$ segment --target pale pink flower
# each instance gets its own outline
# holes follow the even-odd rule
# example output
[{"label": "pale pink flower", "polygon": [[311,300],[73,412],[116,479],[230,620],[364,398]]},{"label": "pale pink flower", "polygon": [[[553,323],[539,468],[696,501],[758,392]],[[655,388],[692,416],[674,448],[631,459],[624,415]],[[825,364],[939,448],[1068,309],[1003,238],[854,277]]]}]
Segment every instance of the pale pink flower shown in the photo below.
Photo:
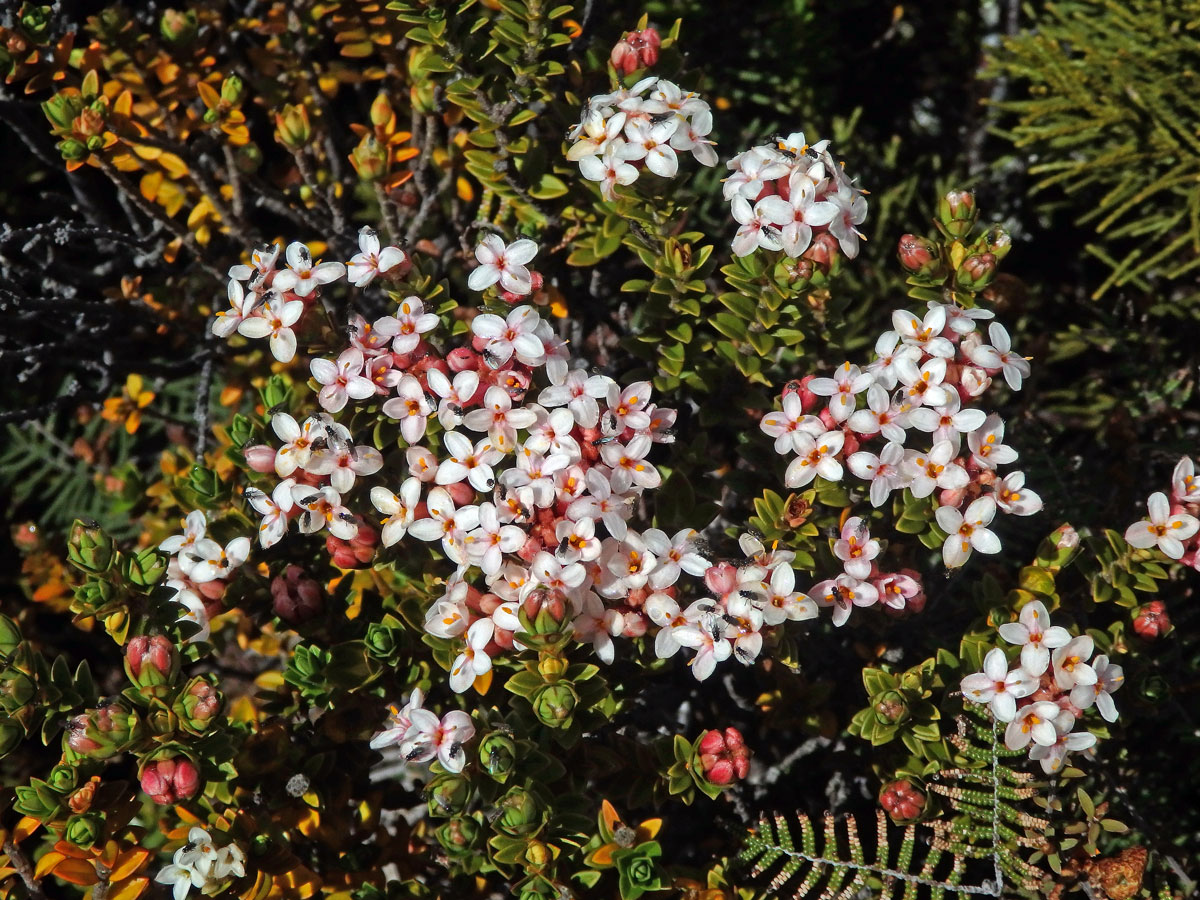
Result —
[{"label": "pale pink flower", "polygon": [[892,313],[892,324],[905,344],[917,347],[933,357],[951,358],[956,354],[953,343],[941,335],[946,326],[947,315],[943,305],[928,310],[924,317],[920,319],[908,310],[897,310]]},{"label": "pale pink flower", "polygon": [[877,508],[883,505],[892,491],[907,484],[910,479],[902,469],[905,453],[903,446],[899,443],[889,442],[878,456],[867,451],[859,451],[851,455],[846,462],[851,472],[860,479],[870,482],[869,497],[873,507]]},{"label": "pale pink flower", "polygon": [[386,516],[381,534],[381,543],[386,547],[390,547],[402,538],[414,520],[416,507],[420,504],[421,484],[416,478],[410,477],[403,482],[398,495],[381,486],[373,487],[369,495],[374,508]]},{"label": "pale pink flower", "polygon": [[988,334],[993,345],[978,344],[968,348],[968,355],[972,362],[986,369],[1000,369],[1010,388],[1018,392],[1022,386],[1022,379],[1029,376],[1031,369],[1028,361],[1011,351],[1010,338],[1004,326],[997,322],[992,322],[989,327]]},{"label": "pale pink flower", "polygon": [[530,427],[536,420],[536,413],[532,410],[521,407],[513,408],[512,399],[502,387],[493,386],[488,388],[484,396],[483,408],[474,410],[466,414],[463,421],[465,427],[474,431],[487,432],[495,449],[503,453],[508,453],[515,449],[517,430]]},{"label": "pale pink flower", "polygon": [[1053,676],[1058,687],[1064,690],[1071,690],[1077,685],[1091,686],[1097,683],[1098,676],[1094,668],[1087,661],[1094,651],[1094,641],[1089,635],[1079,635],[1055,650],[1051,658]]},{"label": "pale pink flower", "polygon": [[1069,632],[1061,626],[1051,626],[1048,612],[1041,601],[1034,600],[1026,604],[1021,610],[1018,622],[1001,624],[998,629],[1000,636],[1010,643],[1021,646],[1021,666],[1031,675],[1037,677],[1046,671],[1050,662],[1050,650],[1065,646],[1071,639]]},{"label": "pale pink flower", "polygon": [[840,423],[846,421],[854,411],[856,403],[856,395],[865,391],[873,384],[874,379],[872,375],[860,371],[859,367],[847,361],[836,370],[833,378],[815,378],[810,381],[808,387],[814,395],[830,397],[829,409],[835,421]]},{"label": "pale pink flower", "polygon": [[1100,654],[1091,663],[1097,677],[1096,683],[1089,685],[1081,683],[1072,688],[1070,695],[1070,703],[1083,711],[1094,704],[1104,720],[1111,723],[1116,721],[1118,713],[1111,695],[1123,685],[1124,681],[1123,667],[1110,663],[1107,655]]},{"label": "pale pink flower", "polygon": [[525,264],[531,261],[537,253],[538,247],[532,240],[520,239],[507,246],[498,235],[488,234],[476,248],[475,254],[480,265],[472,271],[468,278],[468,285],[472,290],[481,291],[499,282],[501,288],[513,294],[528,294],[531,290],[531,275]]},{"label": "pale pink flower", "polygon": [[341,494],[348,493],[353,487],[356,477],[374,474],[382,468],[383,460],[381,453],[373,447],[365,445],[353,446],[346,445],[315,450],[305,470],[312,474],[330,476],[331,486]]},{"label": "pale pink flower", "polygon": [[869,607],[879,601],[878,591],[874,586],[847,573],[843,573],[835,578],[821,582],[813,586],[810,593],[820,607],[833,609],[832,622],[837,627],[844,625],[849,618],[853,607]]},{"label": "pale pink flower", "polygon": [[304,308],[303,302],[299,300],[284,301],[281,295],[273,294],[264,304],[256,316],[243,319],[237,327],[237,331],[242,335],[253,338],[270,337],[269,342],[272,354],[279,362],[290,362],[295,356],[297,344],[295,335],[291,327],[299,320]]},{"label": "pale pink flower", "polygon": [[428,542],[440,540],[445,554],[455,563],[465,563],[463,552],[466,534],[479,525],[479,507],[470,505],[457,509],[452,498],[444,488],[438,487],[429,492],[427,503],[429,517],[415,521],[408,527],[408,533],[419,540]]},{"label": "pale pink flower", "polygon": [[946,490],[953,490],[964,487],[969,483],[970,477],[963,467],[952,461],[954,457],[954,447],[950,441],[939,441],[926,453],[907,450],[903,470],[911,480],[908,486],[916,498],[928,497],[937,487]]},{"label": "pale pink flower", "polygon": [[368,226],[363,226],[359,231],[358,240],[360,252],[349,260],[347,271],[348,280],[360,288],[366,286],[378,275],[386,272],[392,268],[403,263],[406,259],[405,253],[394,245],[382,249],[377,233]]},{"label": "pale pink flower", "polygon": [[290,243],[284,255],[289,268],[276,274],[272,283],[272,288],[281,292],[289,291],[300,297],[307,297],[321,285],[333,282],[344,275],[347,269],[341,262],[328,262],[314,264],[310,253],[306,245],[299,241]]},{"label": "pale pink flower", "polygon": [[1061,711],[1058,705],[1051,701],[1037,701],[1022,708],[1006,726],[1004,741],[1009,750],[1023,749],[1032,742],[1042,746],[1052,745],[1058,737],[1055,727],[1055,721]]},{"label": "pale pink flower", "polygon": [[998,415],[993,413],[986,418],[982,425],[968,435],[968,445],[972,453],[972,459],[980,468],[991,469],[1016,461],[1018,454],[1015,449],[1002,443],[1004,437],[1005,425]]},{"label": "pale pink flower", "polygon": [[396,329],[392,347],[395,352],[402,354],[410,353],[416,349],[421,340],[422,335],[431,331],[438,326],[440,319],[435,313],[424,313],[422,301],[414,295],[402,300],[395,317]]},{"label": "pale pink flower", "polygon": [[796,432],[794,436],[795,448],[799,456],[790,463],[785,473],[785,485],[790,488],[804,487],[819,475],[828,481],[839,481],[843,475],[843,468],[836,458],[843,448],[845,437],[842,431],[828,431],[817,437],[813,437],[803,432]]},{"label": "pale pink flower", "polygon": [[422,440],[426,432],[427,420],[432,410],[418,379],[411,375],[405,374],[401,379],[397,387],[397,396],[386,401],[380,408],[384,415],[401,421],[401,434],[409,444],[415,444]]},{"label": "pale pink flower", "polygon": [[315,358],[310,361],[310,370],[315,380],[322,386],[318,393],[318,402],[327,412],[334,413],[341,411],[350,398],[361,400],[375,395],[375,384],[361,374],[365,360],[361,350],[351,347],[340,354],[335,362],[321,358]]},{"label": "pale pink flower", "polygon": [[790,205],[777,195],[771,195],[759,201],[752,207],[749,201],[740,196],[733,198],[732,212],[735,219],[740,225],[732,244],[733,253],[740,257],[749,255],[759,248],[778,251],[783,249],[780,226],[792,221],[793,215]]},{"label": "pale pink flower", "polygon": [[1043,502],[1037,493],[1025,487],[1025,474],[1018,471],[1009,474],[993,485],[993,496],[999,509],[1007,513],[1022,516],[1032,515],[1043,509]]},{"label": "pale pink flower", "polygon": [[540,320],[538,313],[530,306],[518,306],[511,310],[506,319],[487,313],[475,316],[471,323],[471,332],[487,341],[484,351],[484,359],[491,368],[499,368],[515,355],[518,360],[530,366],[540,365],[544,359],[544,348],[542,342],[534,333]]}]

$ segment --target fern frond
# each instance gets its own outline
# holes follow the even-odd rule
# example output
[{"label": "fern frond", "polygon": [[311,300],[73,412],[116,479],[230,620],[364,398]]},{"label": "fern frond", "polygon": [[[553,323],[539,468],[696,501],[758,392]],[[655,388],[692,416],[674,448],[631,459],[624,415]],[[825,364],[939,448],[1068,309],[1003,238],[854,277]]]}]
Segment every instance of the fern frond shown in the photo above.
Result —
[{"label": "fern frond", "polygon": [[[762,896],[790,896],[796,900],[850,900],[866,889],[874,896],[895,900],[942,899],[949,893],[1000,896],[995,885],[962,885],[968,857],[949,849],[947,843],[938,841],[935,828],[913,825],[902,828],[890,824],[884,811],[878,810],[873,846],[865,846],[859,835],[857,821],[852,817],[837,819],[827,813],[821,829],[805,814],[765,816],[747,838],[739,859],[751,867],[751,878],[763,881]],[[793,832],[798,834],[800,847],[796,846]]]}]

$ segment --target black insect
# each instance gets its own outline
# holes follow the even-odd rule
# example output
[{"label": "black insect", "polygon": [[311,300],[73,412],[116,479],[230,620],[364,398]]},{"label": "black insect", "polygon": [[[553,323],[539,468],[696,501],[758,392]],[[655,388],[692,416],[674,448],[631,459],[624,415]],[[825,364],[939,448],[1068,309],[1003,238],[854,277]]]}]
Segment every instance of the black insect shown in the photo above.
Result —
[{"label": "black insect", "polygon": [[754,658],[752,654],[743,647],[737,646],[735,649],[735,655],[746,664],[748,664],[752,662]]},{"label": "black insect", "polygon": [[494,478],[490,478],[485,482],[487,489],[491,489],[495,487],[496,482]]},{"label": "black insect", "polygon": [[755,600],[759,598],[759,596],[756,592],[747,589],[743,589],[738,591],[739,595],[749,600]]},{"label": "black insect", "polygon": [[272,407],[267,410],[267,415],[271,417],[278,414],[287,412],[288,407],[287,407],[286,403],[281,403]]},{"label": "black insect", "polygon": [[423,748],[419,747],[414,747],[405,757],[406,761],[412,761],[423,754]]},{"label": "black insect", "polygon": [[297,503],[302,506],[307,507],[320,500],[322,495],[318,493],[315,493],[305,498],[297,500]]},{"label": "black insect", "polygon": [[447,407],[454,415],[458,416],[462,416],[464,412],[463,408],[459,405],[451,402],[447,403]]},{"label": "black insect", "polygon": [[652,125],[660,124],[671,120],[676,117],[676,111],[666,111],[666,112],[655,114],[650,116],[649,120]]},{"label": "black insect", "polygon": [[611,434],[592,441],[592,446],[598,446],[610,443],[615,441],[619,438],[617,434]]},{"label": "black insect", "polygon": [[830,595],[832,598],[833,602],[843,609],[849,606],[849,601],[842,592],[840,588],[835,585],[830,590]]},{"label": "black insect", "polygon": [[346,512],[342,512],[337,514],[339,519],[348,522],[353,523],[356,521],[356,517],[352,513]]},{"label": "black insect", "polygon": [[566,553],[570,545],[570,536],[568,535],[561,540],[556,550],[556,556],[561,556]]},{"label": "black insect", "polygon": [[482,355],[485,362],[491,369],[498,369],[502,363],[502,361],[499,356],[486,347],[482,352]]},{"label": "black insect", "polygon": [[451,744],[447,755],[451,759],[456,758],[462,751],[462,746],[461,742],[456,741]]}]

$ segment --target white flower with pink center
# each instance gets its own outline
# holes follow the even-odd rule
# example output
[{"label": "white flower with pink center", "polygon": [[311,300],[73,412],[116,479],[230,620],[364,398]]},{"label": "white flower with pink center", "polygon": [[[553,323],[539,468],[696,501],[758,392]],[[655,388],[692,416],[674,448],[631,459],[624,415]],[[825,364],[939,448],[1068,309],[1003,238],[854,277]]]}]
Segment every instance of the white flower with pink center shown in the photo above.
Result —
[{"label": "white flower with pink center", "polygon": [[278,484],[271,495],[257,489],[247,488],[245,494],[251,505],[263,518],[258,531],[260,546],[265,549],[275,545],[285,535],[289,514],[294,507],[293,489],[296,482],[289,477]]},{"label": "white flower with pink center", "polygon": [[416,508],[420,501],[422,483],[415,478],[409,477],[402,484],[398,495],[384,487],[378,486],[372,488],[370,494],[372,505],[386,517],[383,521],[383,529],[381,533],[381,543],[386,547],[392,546],[403,537],[414,520]]},{"label": "white flower with pink center", "polygon": [[813,378],[807,387],[814,394],[831,398],[829,402],[829,410],[835,421],[840,423],[846,421],[856,409],[856,395],[865,391],[873,384],[874,378],[868,373],[861,372],[858,366],[853,365],[847,361],[836,370],[833,378]]},{"label": "white flower with pink center", "polygon": [[375,385],[370,379],[362,375],[365,359],[363,353],[356,348],[351,347],[340,354],[335,362],[320,357],[310,360],[310,370],[315,381],[322,386],[318,392],[318,402],[327,412],[334,413],[341,411],[350,399],[362,400],[375,395]]},{"label": "white flower with pink center", "polygon": [[815,437],[803,432],[796,432],[794,436],[795,447],[798,457],[789,464],[785,473],[785,485],[790,488],[802,487],[810,483],[819,475],[828,481],[839,481],[843,475],[843,470],[840,462],[836,458],[844,446],[845,434],[840,431],[829,431]]},{"label": "white flower with pink center", "polygon": [[949,507],[939,507],[935,514],[938,526],[949,535],[943,545],[943,559],[948,568],[960,567],[969,559],[972,549],[988,555],[1000,552],[1001,544],[994,532],[987,528],[996,514],[996,504],[989,495],[972,501],[964,513]]},{"label": "white flower with pink center", "polygon": [[364,226],[359,230],[358,240],[360,252],[351,258],[347,267],[348,280],[358,287],[364,287],[376,277],[403,263],[407,258],[404,252],[396,246],[390,246],[381,249],[381,243],[376,232],[368,226]]},{"label": "white flower with pink center", "polygon": [[894,442],[888,442],[878,456],[868,451],[859,451],[849,456],[846,462],[847,466],[856,477],[869,482],[869,497],[873,507],[877,508],[883,505],[892,491],[907,485],[911,479],[901,468],[905,458],[905,450],[901,444]]},{"label": "white flower with pink center", "polygon": [[271,287],[281,292],[292,292],[298,297],[307,297],[322,285],[330,283],[342,277],[347,270],[341,262],[314,263],[310,252],[305,244],[299,241],[290,243],[284,255],[289,268],[276,273]]},{"label": "white flower with pink center", "polygon": [[405,374],[397,386],[397,396],[386,401],[380,408],[384,415],[400,421],[401,434],[409,444],[415,444],[422,440],[425,435],[428,416],[433,412],[418,379],[411,375]]},{"label": "white flower with pink center", "polygon": [[968,675],[962,679],[960,687],[965,700],[981,704],[987,704],[997,720],[1005,723],[1013,721],[1017,713],[1016,700],[1031,695],[1038,688],[1038,680],[1019,667],[1010,671],[1006,656],[1002,649],[994,648],[984,658],[982,672]]},{"label": "white flower with pink center", "polygon": [[299,300],[284,300],[281,295],[272,294],[258,311],[257,315],[243,319],[237,327],[237,332],[247,337],[256,338],[269,337],[269,344],[273,356],[280,362],[289,362],[295,357],[297,346],[296,337],[291,327],[299,320],[304,308],[303,302]]}]

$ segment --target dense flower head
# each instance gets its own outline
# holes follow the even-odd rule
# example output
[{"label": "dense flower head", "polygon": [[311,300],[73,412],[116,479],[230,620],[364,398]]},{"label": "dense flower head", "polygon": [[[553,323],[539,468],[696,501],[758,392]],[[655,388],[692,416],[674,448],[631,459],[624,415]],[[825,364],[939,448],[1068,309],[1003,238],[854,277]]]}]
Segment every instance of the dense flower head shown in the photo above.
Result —
[{"label": "dense flower head", "polygon": [[701,165],[716,166],[717,158],[712,141],[708,139],[713,124],[710,106],[697,95],[663,79],[648,76],[630,88],[592,97],[585,105],[580,122],[571,129],[567,139],[573,142],[567,152],[568,159],[579,163],[581,172],[586,179],[599,183],[605,199],[614,199],[616,185],[628,185],[637,180],[645,169],[663,178],[675,177],[679,167],[679,153],[690,152]]},{"label": "dense flower head", "polygon": [[856,228],[866,220],[867,204],[863,191],[855,188],[828,150],[828,140],[809,145],[802,131],[785,136],[777,136],[771,143],[755,146],[737,155],[726,163],[732,174],[724,180],[724,197],[731,202],[733,216],[740,226],[732,244],[736,256],[747,256],[760,248],[781,252],[789,258],[798,259],[805,255],[819,235],[829,234],[847,258],[856,258],[863,234]]},{"label": "dense flower head", "polygon": [[999,634],[1006,642],[1022,647],[1016,665],[1009,663],[1009,654],[1002,648],[990,649],[983,659],[983,671],[965,676],[959,685],[965,701],[987,705],[996,720],[1006,725],[1003,741],[1010,750],[1029,748],[1030,759],[1038,761],[1047,775],[1062,769],[1069,752],[1088,749],[1096,743],[1096,735],[1075,728],[1093,706],[1106,722],[1115,722],[1118,713],[1111,695],[1122,686],[1125,677],[1121,666],[1113,664],[1105,653],[1093,656],[1095,645],[1091,635],[1073,635],[1063,626],[1051,625],[1049,613],[1042,601],[1034,600],[1023,605],[1017,622],[999,625]]},{"label": "dense flower head", "polygon": [[[1005,422],[998,416],[972,405],[1006,364],[1028,374],[1028,362],[1015,356],[1006,363],[995,348],[982,342],[975,325],[993,315],[988,311],[931,301],[922,317],[903,309],[892,314],[892,327],[875,342],[875,360],[862,367],[846,360],[830,377],[805,376],[798,391],[783,390],[779,410],[764,414],[759,428],[773,440],[776,453],[792,457],[783,479],[789,488],[803,487],[818,479],[842,481],[847,471],[866,486],[871,507],[881,508],[896,490],[908,490],[914,498],[936,497],[936,522],[944,534],[943,560],[950,569],[964,565],[974,551],[995,555],[1002,547],[991,526],[997,514],[1027,516],[1041,511],[1042,499],[1025,485],[1025,475],[1018,471],[1000,476],[996,468],[1017,461],[1017,450],[1005,442]],[[1009,350],[1006,331],[993,322],[991,336]],[[978,376],[967,376],[984,359],[991,368],[978,368]]]}]

